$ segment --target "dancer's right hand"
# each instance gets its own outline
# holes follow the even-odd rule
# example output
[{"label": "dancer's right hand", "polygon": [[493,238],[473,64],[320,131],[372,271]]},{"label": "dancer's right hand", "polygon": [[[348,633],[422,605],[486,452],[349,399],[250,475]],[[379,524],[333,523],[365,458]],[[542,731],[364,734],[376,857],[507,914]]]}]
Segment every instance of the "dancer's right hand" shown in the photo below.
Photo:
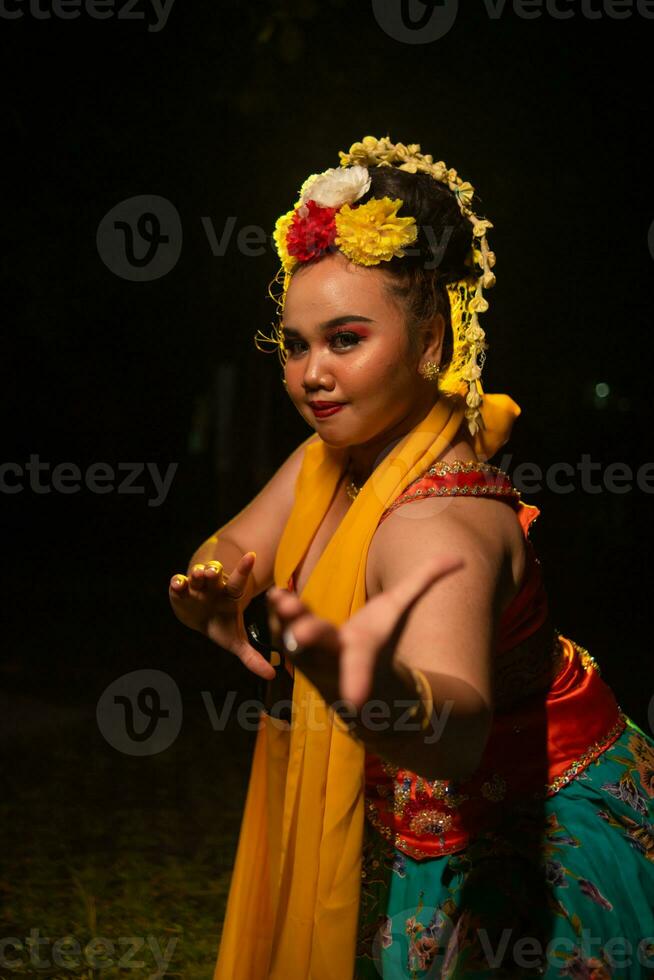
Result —
[{"label": "dancer's right hand", "polygon": [[178,619],[185,625],[202,633],[222,648],[236,655],[250,671],[265,679],[270,679],[275,676],[275,671],[271,664],[249,643],[243,617],[243,607],[241,602],[254,566],[255,558],[254,552],[247,552],[238,562],[230,575],[225,574],[221,562],[213,561],[196,564],[191,570],[190,576],[178,573],[172,577],[169,586],[169,597],[173,611]]}]

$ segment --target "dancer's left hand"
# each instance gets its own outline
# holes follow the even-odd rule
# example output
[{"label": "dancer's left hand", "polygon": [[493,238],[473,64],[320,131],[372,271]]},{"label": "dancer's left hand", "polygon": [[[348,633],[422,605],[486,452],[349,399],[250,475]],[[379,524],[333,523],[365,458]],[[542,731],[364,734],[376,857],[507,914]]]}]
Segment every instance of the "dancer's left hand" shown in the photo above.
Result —
[{"label": "dancer's left hand", "polygon": [[343,699],[359,710],[371,691],[375,670],[389,670],[398,640],[412,606],[429,587],[464,565],[463,558],[442,555],[431,558],[417,566],[414,572],[392,588],[373,597],[339,628],[314,615],[294,593],[274,587],[267,591],[270,630],[275,642],[282,641],[284,651],[317,689],[328,705]]}]

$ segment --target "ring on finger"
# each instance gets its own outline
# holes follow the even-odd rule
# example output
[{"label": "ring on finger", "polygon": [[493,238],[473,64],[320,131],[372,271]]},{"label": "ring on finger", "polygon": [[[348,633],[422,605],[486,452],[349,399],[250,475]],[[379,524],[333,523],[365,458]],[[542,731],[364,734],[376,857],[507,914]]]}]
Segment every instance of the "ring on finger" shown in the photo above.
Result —
[{"label": "ring on finger", "polygon": [[287,626],[282,633],[282,639],[285,647],[288,652],[294,654],[298,652],[301,649],[294,635],[290,626]]}]

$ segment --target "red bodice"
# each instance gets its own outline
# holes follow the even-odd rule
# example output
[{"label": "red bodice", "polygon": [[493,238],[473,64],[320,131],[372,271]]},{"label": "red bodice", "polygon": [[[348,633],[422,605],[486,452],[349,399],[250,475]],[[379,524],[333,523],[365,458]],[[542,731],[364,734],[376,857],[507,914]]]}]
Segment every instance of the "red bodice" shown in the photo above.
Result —
[{"label": "red bodice", "polygon": [[[552,680],[547,688],[517,700],[504,710],[495,708],[491,729],[480,765],[467,781],[427,780],[408,770],[398,769],[368,751],[365,758],[365,797],[367,818],[400,850],[418,860],[463,850],[473,834],[501,820],[502,808],[519,799],[551,795],[577,775],[622,733],[625,717],[590,654],[572,641],[554,632],[550,649]],[[498,667],[506,656],[547,625],[549,619],[548,604],[539,563],[528,537],[529,527],[541,511],[522,502],[508,475],[487,464],[437,463],[412,483],[381,516],[380,524],[402,505],[432,496],[475,496],[503,500],[515,509],[525,536],[526,564],[521,588],[503,613],[497,628],[495,651]],[[290,576],[289,589],[294,590],[294,576]]]}]

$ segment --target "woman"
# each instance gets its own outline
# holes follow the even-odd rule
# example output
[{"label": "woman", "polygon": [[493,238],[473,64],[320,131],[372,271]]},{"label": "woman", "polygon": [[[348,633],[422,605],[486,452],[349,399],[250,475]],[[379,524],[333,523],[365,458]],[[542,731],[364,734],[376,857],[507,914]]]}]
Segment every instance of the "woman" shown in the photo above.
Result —
[{"label": "woman", "polygon": [[[269,684],[270,711],[262,716],[215,977],[220,978],[305,978],[545,976],[644,977],[654,968],[654,744],[621,710],[590,654],[553,628],[528,529],[539,510],[524,504],[507,476],[486,462],[507,440],[519,408],[508,396],[483,394],[480,381],[486,338],[477,317],[489,307],[483,293],[495,280],[485,232],[493,225],[473,213],[474,188],[415,146],[367,137],[341,156],[341,166],[308,178],[293,209],[277,221],[275,236],[283,271],[279,324],[272,339],[279,347],[288,395],[315,433],[299,446],[250,505],[197,549],[186,575],[171,580],[170,598],[177,617],[235,655]],[[271,630],[284,659],[276,668],[251,645],[242,618],[250,599],[267,590]],[[286,721],[278,702],[293,683]]]}]

